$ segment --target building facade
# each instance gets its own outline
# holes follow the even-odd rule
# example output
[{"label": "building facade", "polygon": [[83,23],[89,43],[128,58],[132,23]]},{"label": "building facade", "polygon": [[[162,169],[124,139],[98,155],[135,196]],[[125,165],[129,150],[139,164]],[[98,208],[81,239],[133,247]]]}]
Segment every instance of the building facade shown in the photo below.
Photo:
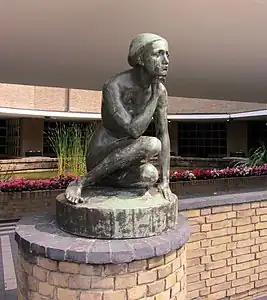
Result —
[{"label": "building facade", "polygon": [[[250,150],[258,146],[261,141],[267,141],[267,108],[265,103],[227,101],[189,98],[169,97],[168,117],[169,121],[169,132],[171,140],[171,151],[176,156],[213,158],[214,157],[224,157],[238,155],[248,155]],[[64,122],[68,125],[72,122],[85,123],[95,120],[101,120],[101,92],[97,91],[23,85],[7,84],[0,84],[0,158],[6,158],[23,157],[29,155],[29,151],[38,155],[53,156],[53,152],[46,137],[50,127],[59,122]],[[147,134],[154,134],[153,123],[148,130]]]}]

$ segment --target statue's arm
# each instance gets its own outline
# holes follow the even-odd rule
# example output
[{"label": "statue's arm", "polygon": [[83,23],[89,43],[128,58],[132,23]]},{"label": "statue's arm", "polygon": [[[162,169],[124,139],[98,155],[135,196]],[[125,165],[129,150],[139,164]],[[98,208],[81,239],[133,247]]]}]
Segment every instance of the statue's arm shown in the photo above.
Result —
[{"label": "statue's arm", "polygon": [[161,153],[159,154],[160,172],[160,180],[163,184],[168,185],[169,183],[170,161],[170,141],[169,137],[168,128],[167,111],[168,105],[167,100],[168,98],[166,89],[164,87],[164,90],[160,97],[159,96],[157,108],[155,114],[155,121],[156,133],[159,140],[161,141],[162,147]]},{"label": "statue's arm", "polygon": [[154,114],[157,104],[157,97],[158,99],[157,93],[158,89],[154,89],[157,90],[153,92],[153,87],[152,90],[152,94],[146,106],[142,112],[137,116],[133,118],[127,111],[124,107],[121,100],[121,93],[116,85],[112,86],[105,85],[103,89],[103,96],[105,103],[106,108],[108,109],[110,114],[118,125],[131,136],[134,138],[140,137],[146,129],[150,123]]},{"label": "statue's arm", "polygon": [[152,84],[152,90],[150,98],[147,103],[143,111],[142,111],[135,117],[133,119],[131,123],[132,132],[134,133],[135,138],[137,138],[141,136],[150,124],[156,109],[159,96],[158,97],[160,90],[160,82],[155,82],[157,83]]},{"label": "statue's arm", "polygon": [[104,104],[106,108],[109,112],[109,116],[111,116],[115,122],[125,130],[127,127],[131,122],[131,117],[129,113],[124,108],[120,98],[121,98],[120,92],[117,86],[104,85],[103,90],[103,98]]}]

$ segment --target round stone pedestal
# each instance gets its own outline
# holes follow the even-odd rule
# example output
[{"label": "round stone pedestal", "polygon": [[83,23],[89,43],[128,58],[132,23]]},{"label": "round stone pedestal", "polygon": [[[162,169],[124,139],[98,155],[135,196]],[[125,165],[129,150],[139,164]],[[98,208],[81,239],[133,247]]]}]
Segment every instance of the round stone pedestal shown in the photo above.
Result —
[{"label": "round stone pedestal", "polygon": [[65,197],[64,193],[58,196],[56,206],[57,221],[60,228],[65,231],[76,235],[93,238],[112,239],[138,238],[151,236],[160,234],[164,231],[171,228],[177,224],[178,218],[178,201],[177,196],[173,194],[171,201],[167,201],[156,189],[152,189],[146,192],[135,189],[120,189],[104,187],[96,187],[85,190],[83,195],[84,203],[74,204],[69,203]]},{"label": "round stone pedestal", "polygon": [[90,299],[105,300],[134,300],[155,297],[154,299],[173,299],[186,300],[186,265],[185,244],[189,237],[189,226],[187,220],[180,214],[177,226],[157,236],[139,239],[125,240],[102,240],[81,238],[65,233],[57,227],[54,216],[47,214],[41,214],[21,219],[17,225],[15,237],[19,247],[19,251],[16,268],[19,300],[35,300],[39,299],[54,300],[86,300]]}]

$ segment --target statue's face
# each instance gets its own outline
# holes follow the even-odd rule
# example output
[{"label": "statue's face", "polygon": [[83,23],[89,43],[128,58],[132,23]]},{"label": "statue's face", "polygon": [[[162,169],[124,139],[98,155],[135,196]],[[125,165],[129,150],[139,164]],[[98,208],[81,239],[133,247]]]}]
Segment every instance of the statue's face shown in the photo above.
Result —
[{"label": "statue's face", "polygon": [[150,75],[154,77],[166,77],[168,72],[169,61],[169,57],[168,46],[163,40],[159,40],[152,43],[151,45],[147,46],[147,48],[143,56],[143,66]]}]

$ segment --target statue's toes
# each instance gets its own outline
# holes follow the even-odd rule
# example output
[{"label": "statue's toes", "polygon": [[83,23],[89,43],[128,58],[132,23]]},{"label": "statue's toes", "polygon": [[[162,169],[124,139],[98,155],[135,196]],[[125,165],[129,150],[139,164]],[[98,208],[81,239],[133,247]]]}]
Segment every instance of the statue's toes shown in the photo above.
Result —
[{"label": "statue's toes", "polygon": [[68,194],[66,194],[66,197],[69,202],[73,204],[74,204],[78,203],[76,202],[76,198],[75,198]]}]

